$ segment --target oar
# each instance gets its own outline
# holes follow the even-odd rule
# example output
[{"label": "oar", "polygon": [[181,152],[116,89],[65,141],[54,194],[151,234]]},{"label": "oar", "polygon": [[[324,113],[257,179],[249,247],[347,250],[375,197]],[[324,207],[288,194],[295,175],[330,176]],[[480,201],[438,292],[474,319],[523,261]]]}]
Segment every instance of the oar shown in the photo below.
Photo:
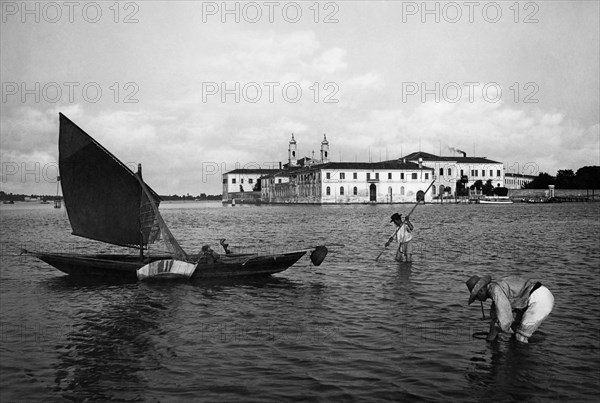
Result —
[{"label": "oar", "polygon": [[[406,216],[407,217],[409,217],[418,205],[419,205],[420,201],[417,201],[410,211]],[[379,254],[376,258],[375,261],[379,261],[378,260],[381,256],[387,249],[388,246],[385,246],[384,248]],[[434,179],[425,191],[424,194],[424,196],[434,183],[435,181],[435,179]]]},{"label": "oar", "polygon": [[311,263],[315,266],[319,266],[324,260],[328,253],[327,246],[332,247],[345,247],[345,244],[335,244],[313,246],[288,253],[302,252],[306,251],[313,250],[310,256]]}]

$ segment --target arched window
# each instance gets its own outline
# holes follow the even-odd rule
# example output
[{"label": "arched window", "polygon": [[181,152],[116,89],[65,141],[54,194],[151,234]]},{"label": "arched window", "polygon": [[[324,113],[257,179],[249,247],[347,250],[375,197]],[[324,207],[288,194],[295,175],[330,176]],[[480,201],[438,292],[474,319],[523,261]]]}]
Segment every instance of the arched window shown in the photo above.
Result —
[{"label": "arched window", "polygon": [[353,187],[353,195],[357,195],[357,187],[355,187],[357,186]]},{"label": "arched window", "polygon": [[344,187],[340,187],[340,195],[344,195]]},{"label": "arched window", "polygon": [[326,188],[326,195],[330,196],[329,195],[331,194],[331,190],[329,186],[327,187]]}]

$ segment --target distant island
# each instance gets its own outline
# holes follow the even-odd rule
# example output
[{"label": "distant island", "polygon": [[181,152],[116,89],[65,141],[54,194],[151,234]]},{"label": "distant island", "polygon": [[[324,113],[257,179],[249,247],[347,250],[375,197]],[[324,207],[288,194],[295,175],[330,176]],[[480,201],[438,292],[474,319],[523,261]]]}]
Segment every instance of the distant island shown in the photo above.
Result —
[{"label": "distant island", "polygon": [[[45,201],[62,200],[62,196],[50,195],[41,195],[31,194],[31,195],[7,193],[3,191],[0,191],[0,201]],[[220,201],[223,195],[209,195],[202,193],[196,196],[191,195],[189,194],[181,196],[179,195],[160,195],[161,200],[166,201]]]}]

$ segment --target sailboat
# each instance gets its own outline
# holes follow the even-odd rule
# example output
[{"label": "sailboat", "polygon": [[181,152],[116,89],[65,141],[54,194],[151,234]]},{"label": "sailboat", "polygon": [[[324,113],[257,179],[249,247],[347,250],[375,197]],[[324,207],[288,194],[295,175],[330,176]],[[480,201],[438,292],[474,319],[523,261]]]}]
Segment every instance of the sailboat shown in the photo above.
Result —
[{"label": "sailboat", "polygon": [[[112,254],[102,253],[92,254],[50,253],[22,250],[23,253],[32,255],[61,271],[75,277],[132,280],[152,278],[181,278],[192,279],[241,277],[273,274],[286,270],[312,249],[310,259],[314,265],[320,265],[328,252],[325,245],[270,255],[226,253],[222,255],[201,253],[196,255],[188,255],[177,242],[159,212],[160,196],[142,180],[141,163],[136,174],[66,116],[59,113],[59,168],[63,199],[74,235],[109,244],[138,249],[137,253],[127,254]],[[158,255],[147,254],[147,247],[162,236],[169,252]]]}]

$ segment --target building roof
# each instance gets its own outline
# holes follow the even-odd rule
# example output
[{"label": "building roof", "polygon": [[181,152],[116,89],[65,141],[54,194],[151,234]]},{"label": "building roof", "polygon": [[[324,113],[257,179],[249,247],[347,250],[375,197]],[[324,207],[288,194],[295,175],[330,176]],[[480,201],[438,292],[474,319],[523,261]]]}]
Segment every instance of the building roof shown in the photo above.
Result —
[{"label": "building roof", "polygon": [[277,172],[280,170],[278,169],[265,169],[258,168],[254,169],[237,169],[223,173],[226,174],[258,174],[265,175]]},{"label": "building roof", "polygon": [[424,161],[435,162],[449,162],[466,163],[464,164],[473,163],[500,164],[500,162],[495,161],[488,159],[485,157],[467,157],[465,152],[465,156],[461,157],[451,156],[439,156],[424,152],[414,152],[403,157],[405,159],[411,161],[417,161],[420,157]]},{"label": "building roof", "polygon": [[[317,164],[303,167],[299,166],[290,169],[278,170],[267,174],[263,177],[276,176],[286,176],[318,170],[351,170],[355,169],[368,170],[372,169],[385,170],[420,170],[419,165],[415,163],[408,161],[404,163],[400,160],[388,160],[390,161],[372,162],[332,162]],[[420,169],[428,171],[432,171],[435,169],[424,166]]]},{"label": "building roof", "polygon": [[[414,170],[419,169],[419,165],[415,163],[408,161],[405,163],[400,160],[387,160],[389,161],[373,162],[330,162],[313,166],[313,168],[320,169],[335,169],[339,170],[343,169],[347,170],[352,169],[373,169],[408,170]],[[433,168],[423,166],[422,170],[433,170]]]}]

